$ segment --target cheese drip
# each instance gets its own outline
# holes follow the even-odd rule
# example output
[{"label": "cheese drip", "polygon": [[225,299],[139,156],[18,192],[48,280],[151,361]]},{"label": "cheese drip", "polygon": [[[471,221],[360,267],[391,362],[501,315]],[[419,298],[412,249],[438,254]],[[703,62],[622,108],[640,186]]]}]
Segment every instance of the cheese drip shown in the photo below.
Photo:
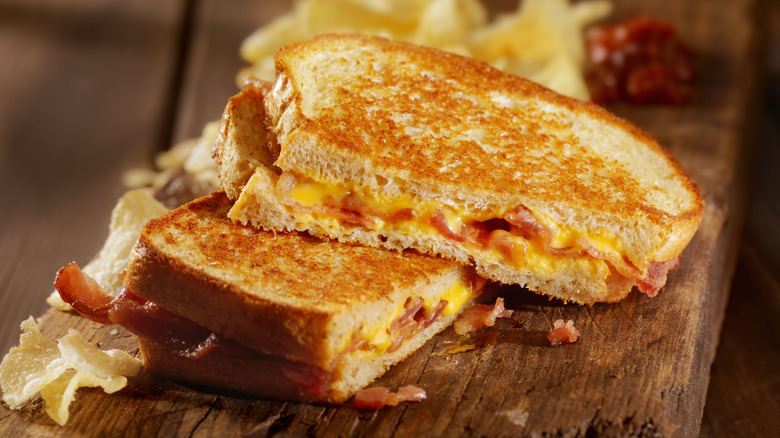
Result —
[{"label": "cheese drip", "polygon": [[[343,182],[325,183],[306,177],[297,177],[297,183],[287,194],[301,206],[312,207],[326,205],[330,202],[338,202],[349,196],[355,197],[360,204],[364,205],[371,211],[381,212],[384,216],[388,217],[403,209],[413,209],[416,213],[412,219],[403,220],[390,224],[380,218],[374,217],[374,231],[380,231],[384,228],[396,227],[408,233],[441,234],[428,220],[438,211],[442,214],[449,228],[457,235],[465,224],[480,222],[503,217],[508,211],[470,212],[462,209],[427,201],[419,201],[408,195],[401,195],[392,198],[378,197],[374,192],[357,188]],[[581,253],[575,256],[553,254],[546,250],[542,241],[534,238],[528,239],[519,235],[503,236],[513,242],[513,246],[525,249],[521,251],[501,251],[494,248],[482,248],[486,255],[495,260],[508,260],[519,266],[526,266],[538,272],[552,273],[556,268],[556,259],[566,259],[577,258],[579,263],[591,264],[590,269],[598,271],[603,270],[603,261],[585,254],[582,242],[585,242],[612,260],[630,260],[621,242],[613,235],[605,230],[582,232],[557,223],[549,216],[536,212],[531,212],[535,219],[553,231],[550,245],[557,249],[571,248],[573,253]],[[496,230],[492,233],[509,233],[503,230]],[[316,213],[308,213],[313,221]],[[331,222],[330,226],[338,226]]]}]

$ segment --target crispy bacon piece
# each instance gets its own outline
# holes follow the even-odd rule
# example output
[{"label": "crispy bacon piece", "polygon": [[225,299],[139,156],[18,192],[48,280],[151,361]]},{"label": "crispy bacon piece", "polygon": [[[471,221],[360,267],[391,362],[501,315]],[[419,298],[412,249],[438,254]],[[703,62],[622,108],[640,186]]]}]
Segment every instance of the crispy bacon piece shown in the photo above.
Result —
[{"label": "crispy bacon piece", "polygon": [[[503,218],[496,218],[463,224],[458,231],[452,229],[443,212],[439,208],[427,218],[428,223],[442,235],[451,240],[485,249],[490,248],[502,251],[509,259],[521,260],[525,257],[526,245],[515,237],[521,237],[527,240],[538,239],[544,246],[545,253],[555,256],[567,257],[580,256],[586,254],[596,259],[607,261],[620,275],[632,279],[641,291],[651,297],[655,296],[666,281],[666,272],[677,265],[670,262],[651,264],[646,276],[626,258],[616,253],[599,251],[585,239],[580,239],[577,245],[561,248],[553,247],[554,230],[540,223],[526,206],[521,205],[505,214]],[[377,219],[392,223],[413,220],[419,214],[413,209],[404,209],[390,213],[370,208],[351,192],[341,200],[326,197],[324,205],[309,207],[300,205],[287,195],[297,183],[296,176],[286,172],[281,175],[277,187],[286,204],[301,212],[315,212],[338,219],[342,222],[356,224],[372,229]]]},{"label": "crispy bacon piece", "polygon": [[544,236],[546,239],[551,237],[553,233],[551,229],[539,223],[536,219],[526,207],[521,205],[504,215],[504,219],[510,224],[516,227],[518,231],[516,234],[521,235],[528,239],[538,236]]},{"label": "crispy bacon piece", "polygon": [[319,398],[324,396],[326,391],[327,386],[332,376],[332,373],[318,367],[300,362],[295,363],[282,369],[282,374],[297,386],[305,390],[315,398]]},{"label": "crispy bacon piece", "polygon": [[56,275],[55,286],[63,299],[70,304],[79,314],[101,324],[119,324],[138,336],[165,346],[177,354],[196,358],[220,344],[229,343],[226,339],[195,323],[158,306],[136,295],[126,288],[115,297],[108,296],[96,281],[80,270],[76,263],[71,263],[61,269]]},{"label": "crispy bacon piece", "polygon": [[526,241],[521,239],[517,239],[515,235],[508,231],[500,230],[496,230],[490,234],[486,247],[496,249],[502,252],[506,256],[513,260],[524,260],[526,248]]},{"label": "crispy bacon piece", "polygon": [[655,297],[660,289],[664,286],[667,280],[668,271],[679,266],[680,255],[670,261],[657,263],[651,263],[648,268],[647,276],[643,278],[637,279],[636,284],[639,290],[644,293],[649,297]]},{"label": "crispy bacon piece", "polygon": [[375,221],[373,218],[364,216],[360,212],[351,210],[345,207],[350,205],[350,199],[342,204],[330,196],[327,196],[323,205],[307,206],[301,205],[288,194],[299,183],[296,176],[289,172],[283,172],[280,176],[275,187],[277,195],[284,204],[298,212],[305,213],[315,213],[330,217],[333,217],[344,223],[355,224],[363,226],[368,228],[372,228]]},{"label": "crispy bacon piece", "polygon": [[356,213],[363,217],[372,219],[377,218],[389,223],[396,223],[404,221],[413,220],[417,214],[415,210],[411,208],[405,208],[391,212],[374,209],[364,203],[353,193],[350,193],[341,200],[331,199],[328,200],[328,205],[339,208],[342,210]]},{"label": "crispy bacon piece", "polygon": [[422,330],[428,327],[440,316],[447,304],[449,300],[441,300],[439,303],[430,315],[425,315],[420,318],[415,317],[415,319]]},{"label": "crispy bacon piece", "polygon": [[103,324],[111,324],[108,314],[109,309],[113,306],[112,297],[105,293],[101,286],[87,274],[83,273],[75,262],[71,262],[57,272],[54,285],[62,299],[70,305],[80,314],[91,320]]},{"label": "crispy bacon piece", "polygon": [[496,318],[504,318],[511,317],[513,310],[505,309],[503,299],[504,298],[498,297],[494,305],[478,304],[473,306],[464,312],[454,324],[455,333],[459,336],[463,335],[480,327],[485,326],[494,326]]},{"label": "crispy bacon piece", "polygon": [[425,318],[425,311],[423,308],[424,300],[419,296],[414,298],[408,298],[406,303],[404,313],[390,324],[389,333],[393,340],[387,351],[392,352],[399,348],[405,339],[418,331],[421,327],[421,323]]},{"label": "crispy bacon piece", "polygon": [[396,393],[389,393],[385,401],[386,405],[391,406],[396,406],[403,402],[418,402],[427,399],[427,394],[424,389],[411,385],[405,385],[407,386],[400,387]]},{"label": "crispy bacon piece", "polygon": [[566,343],[572,343],[576,342],[579,336],[579,332],[574,326],[573,320],[569,320],[564,324],[563,318],[555,321],[553,330],[548,333],[547,337],[552,347],[553,346],[557,346]]},{"label": "crispy bacon piece", "polygon": [[362,389],[356,393],[353,403],[356,408],[370,409],[380,409],[385,406],[385,401],[389,393],[389,389],[381,386],[363,389]]},{"label": "crispy bacon piece", "polygon": [[441,210],[437,210],[429,219],[429,224],[437,230],[444,236],[450,239],[461,243],[465,241],[465,237],[451,229],[449,224]]},{"label": "crispy bacon piece", "polygon": [[126,287],[114,300],[112,308],[108,311],[111,322],[122,326],[137,336],[150,340],[167,348],[178,355],[190,358],[198,358],[219,347],[235,349],[239,346],[219,335],[215,334],[208,329],[192,321],[175,314],[135,295]]},{"label": "crispy bacon piece", "polygon": [[360,390],[355,396],[353,403],[355,407],[365,409],[380,409],[386,406],[396,406],[403,402],[418,402],[426,399],[427,395],[424,389],[411,385],[407,385],[399,388],[397,392],[390,392],[388,388],[380,386]]}]

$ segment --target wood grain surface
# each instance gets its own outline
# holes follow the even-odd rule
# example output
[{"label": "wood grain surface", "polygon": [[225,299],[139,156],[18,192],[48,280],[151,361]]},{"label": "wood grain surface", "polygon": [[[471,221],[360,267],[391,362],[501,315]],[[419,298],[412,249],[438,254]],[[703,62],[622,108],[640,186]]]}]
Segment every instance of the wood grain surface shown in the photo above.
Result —
[{"label": "wood grain surface", "polygon": [[[694,103],[680,108],[616,106],[613,110],[650,132],[676,156],[700,186],[707,203],[701,227],[661,294],[652,300],[634,292],[621,304],[581,307],[551,302],[514,287],[503,291],[515,315],[491,332],[494,339],[478,350],[452,355],[437,355],[454,335],[448,329],[377,382],[392,387],[413,383],[428,389],[428,401],[375,412],[356,410],[349,404],[333,407],[251,399],[203,393],[140,373],[124,390],[108,397],[99,390],[81,389],[71,408],[71,421],[62,429],[47,418],[40,400],[13,412],[0,407],[0,435],[159,436],[311,435],[322,436],[557,436],[628,435],[697,436],[705,413],[704,435],[740,434],[718,419],[732,406],[727,376],[705,407],[711,364],[715,355],[744,222],[747,153],[758,90],[761,4],[758,0],[685,2],[640,0],[616,2],[615,19],[642,12],[672,21],[698,54],[699,75]],[[198,135],[206,122],[217,119],[227,98],[237,90],[232,79],[241,65],[237,48],[245,36],[291,6],[285,2],[207,1],[151,3],[95,0],[67,3],[48,1],[0,3],[0,50],[14,54],[15,64],[0,66],[0,163],[3,205],[13,207],[0,218],[2,306],[3,352],[18,340],[18,323],[28,314],[43,314],[54,271],[71,260],[87,261],[102,244],[111,206],[122,190],[118,177],[126,168],[140,164],[165,145]],[[133,336],[66,314],[50,311],[40,320],[46,334],[55,337],[74,327],[103,347],[137,351]],[[577,344],[551,349],[544,336],[557,318],[573,319],[583,335]],[[774,285],[736,308],[741,312],[778,290],[769,274],[752,283],[738,283],[740,290]],[[738,320],[728,333],[732,351],[747,353],[739,340],[752,326],[742,327]],[[750,366],[728,356],[723,366],[749,374]],[[762,368],[755,383],[772,382],[770,368]],[[771,392],[761,400],[770,407],[779,399]],[[492,10],[514,7],[515,2],[496,2]],[[775,300],[767,298],[766,310],[778,312]],[[752,419],[748,404],[740,418]],[[755,263],[740,264],[743,271]]]}]

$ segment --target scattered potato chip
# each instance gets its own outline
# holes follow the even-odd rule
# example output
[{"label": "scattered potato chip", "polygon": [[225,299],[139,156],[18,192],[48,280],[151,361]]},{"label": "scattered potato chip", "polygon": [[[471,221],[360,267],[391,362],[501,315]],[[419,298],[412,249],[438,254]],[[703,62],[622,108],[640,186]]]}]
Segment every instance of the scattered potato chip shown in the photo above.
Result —
[{"label": "scattered potato chip", "polygon": [[102,387],[105,392],[110,394],[119,390],[126,386],[127,381],[126,377],[121,376],[115,377],[103,378],[81,371],[69,369],[57,379],[41,389],[41,396],[46,404],[46,411],[50,418],[56,422],[61,426],[65,425],[69,417],[69,405],[75,398],[75,394],[78,389],[82,387]]},{"label": "scattered potato chip", "polygon": [[475,56],[509,72],[527,78],[563,94],[585,100],[590,98],[582,73],[585,59],[585,48],[583,36],[584,27],[593,22],[606,16],[611,10],[609,3],[601,1],[582,2],[572,6],[567,0],[525,0],[515,14],[502,17],[492,25],[478,30],[473,37],[471,49]]},{"label": "scattered potato chip", "polygon": [[419,44],[445,49],[452,47],[465,47],[466,38],[473,29],[485,25],[487,21],[487,13],[478,1],[446,0],[432,0],[421,14],[412,41]]},{"label": "scattered potato chip", "polygon": [[212,157],[212,151],[213,145],[219,133],[220,121],[211,121],[203,129],[202,136],[195,141],[195,145],[187,156],[183,163],[183,167],[185,171],[193,175],[201,183],[216,188],[220,187],[217,164]]},{"label": "scattered potato chip", "polygon": [[485,25],[487,14],[479,0],[395,0],[391,1],[377,0],[305,0],[297,3],[293,11],[257,30],[244,41],[239,54],[252,65],[238,72],[237,83],[241,86],[247,77],[252,76],[273,81],[275,72],[272,56],[274,51],[283,45],[324,33],[335,32],[356,32],[386,37],[444,49],[470,56],[467,46],[469,35],[475,28]]},{"label": "scattered potato chip", "polygon": [[57,345],[42,335],[34,319],[31,317],[21,323],[23,332],[20,338],[20,345],[12,348],[0,364],[0,385],[3,389],[3,399],[12,409],[16,409],[36,394],[46,385],[60,377],[67,369],[67,365],[60,355]]},{"label": "scattered potato chip", "polygon": [[250,76],[272,81],[275,73],[272,54],[280,46],[328,32],[356,32],[382,36],[437,48],[480,59],[508,72],[528,78],[560,93],[585,100],[590,98],[582,73],[585,56],[585,49],[582,35],[585,27],[611,13],[611,4],[604,0],[582,1],[572,5],[569,0],[527,0],[520,2],[517,11],[488,23],[485,7],[477,0],[396,0],[390,1],[368,0],[304,0],[297,3],[293,11],[257,30],[243,42],[240,54],[251,65],[238,72],[237,81],[240,86]]},{"label": "scattered potato chip", "polygon": [[159,153],[155,158],[155,169],[141,168],[134,168],[126,171],[123,177],[123,184],[130,189],[145,188],[159,188],[168,182],[173,171],[180,167],[189,174],[193,175],[198,182],[207,187],[217,190],[220,186],[218,178],[218,171],[216,163],[211,156],[213,142],[218,134],[219,121],[212,121],[205,126],[201,136],[183,141],[175,145],[168,150]]},{"label": "scattered potato chip", "polygon": [[79,387],[102,387],[106,393],[113,393],[127,385],[127,376],[135,376],[140,370],[141,362],[122,350],[102,351],[85,341],[79,333],[72,329],[56,343],[42,335],[34,319],[31,317],[21,323],[23,332],[20,338],[20,345],[11,349],[0,364],[0,385],[3,391],[3,399],[12,409],[16,409],[39,393],[46,403],[47,414],[60,425],[64,425],[68,419],[68,406],[73,400]]},{"label": "scattered potato chip", "polygon": [[100,350],[85,340],[77,331],[70,328],[69,333],[58,340],[58,349],[62,357],[68,365],[76,370],[84,372],[103,378],[108,378],[118,376],[134,376],[140,371],[140,362],[124,351],[115,349],[106,351]]},{"label": "scattered potato chip", "polygon": [[[155,200],[147,190],[135,189],[127,192],[121,197],[112,211],[108,236],[98,256],[86,265],[83,271],[96,280],[110,296],[115,296],[120,292],[123,286],[119,275],[126,267],[129,260],[130,252],[142,228],[149,219],[157,217],[168,211],[162,204]],[[71,307],[61,299],[55,290],[46,300],[55,309],[66,311]]]}]

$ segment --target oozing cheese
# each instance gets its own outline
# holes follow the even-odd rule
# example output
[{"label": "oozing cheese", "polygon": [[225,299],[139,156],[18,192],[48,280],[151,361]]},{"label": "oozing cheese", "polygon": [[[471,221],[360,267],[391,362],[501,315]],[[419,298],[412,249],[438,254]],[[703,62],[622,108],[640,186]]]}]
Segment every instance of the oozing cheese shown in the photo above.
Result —
[{"label": "oozing cheese", "polygon": [[404,310],[404,303],[400,303],[388,316],[388,318],[381,322],[378,326],[373,329],[368,331],[364,336],[367,341],[379,351],[385,351],[393,343],[389,333],[392,322],[399,318],[402,314]]},{"label": "oozing cheese", "polygon": [[291,190],[289,194],[295,201],[305,206],[314,206],[323,204],[328,196],[334,199],[341,199],[347,196],[350,192],[349,188],[344,184],[328,184],[328,185],[316,183],[310,179],[305,182],[296,184]]},{"label": "oozing cheese", "polygon": [[[463,281],[458,281],[441,295],[437,301],[425,300],[422,305],[427,315],[431,315],[442,300],[448,301],[440,315],[447,316],[453,315],[473,296],[473,291]],[[388,315],[388,317],[375,327],[368,330],[364,331],[363,337],[372,345],[377,352],[382,352],[388,349],[392,345],[393,339],[390,332],[392,323],[402,315],[405,309],[404,303],[399,303]]]},{"label": "oozing cheese", "polygon": [[598,251],[604,253],[612,252],[622,256],[624,252],[622,242],[613,235],[605,230],[596,230],[585,234],[573,229],[556,224],[552,218],[537,211],[534,216],[538,221],[547,227],[554,230],[554,233],[551,244],[555,248],[563,248],[580,246],[580,241],[585,240]]},{"label": "oozing cheese", "polygon": [[[344,183],[323,183],[307,178],[299,178],[297,183],[289,192],[290,197],[303,206],[310,207],[326,204],[329,199],[340,200],[351,194],[371,210],[390,214],[405,209],[413,209],[417,213],[414,219],[398,222],[390,225],[379,218],[374,218],[374,230],[378,231],[387,226],[392,226],[408,233],[439,234],[438,230],[427,221],[437,210],[442,213],[450,229],[457,234],[463,225],[474,222],[503,217],[507,211],[482,212],[478,215],[463,209],[458,209],[429,202],[421,203],[415,201],[410,195],[402,195],[389,199],[378,199],[373,192],[355,189]],[[553,231],[551,246],[558,249],[571,248],[583,249],[582,240],[603,254],[613,254],[613,258],[628,259],[621,242],[614,236],[604,230],[596,230],[587,234],[556,223],[553,219],[539,212],[532,212],[533,216],[541,223]],[[547,252],[541,239],[527,239],[521,236],[512,235],[510,239],[524,251],[502,251],[495,248],[484,249],[485,255],[496,260],[510,260],[519,266],[526,266],[534,271],[549,273],[554,272],[561,260],[568,258]],[[593,263],[592,269],[601,269],[595,264],[604,265],[601,260],[582,256],[578,263]],[[493,233],[509,233],[501,230],[497,230]],[[336,222],[327,226],[339,226]],[[313,216],[305,221],[314,220]]]},{"label": "oozing cheese", "polygon": [[442,312],[442,316],[450,316],[456,313],[472,295],[472,291],[466,285],[461,282],[458,282],[449,289],[442,295],[441,300],[448,300]]}]

